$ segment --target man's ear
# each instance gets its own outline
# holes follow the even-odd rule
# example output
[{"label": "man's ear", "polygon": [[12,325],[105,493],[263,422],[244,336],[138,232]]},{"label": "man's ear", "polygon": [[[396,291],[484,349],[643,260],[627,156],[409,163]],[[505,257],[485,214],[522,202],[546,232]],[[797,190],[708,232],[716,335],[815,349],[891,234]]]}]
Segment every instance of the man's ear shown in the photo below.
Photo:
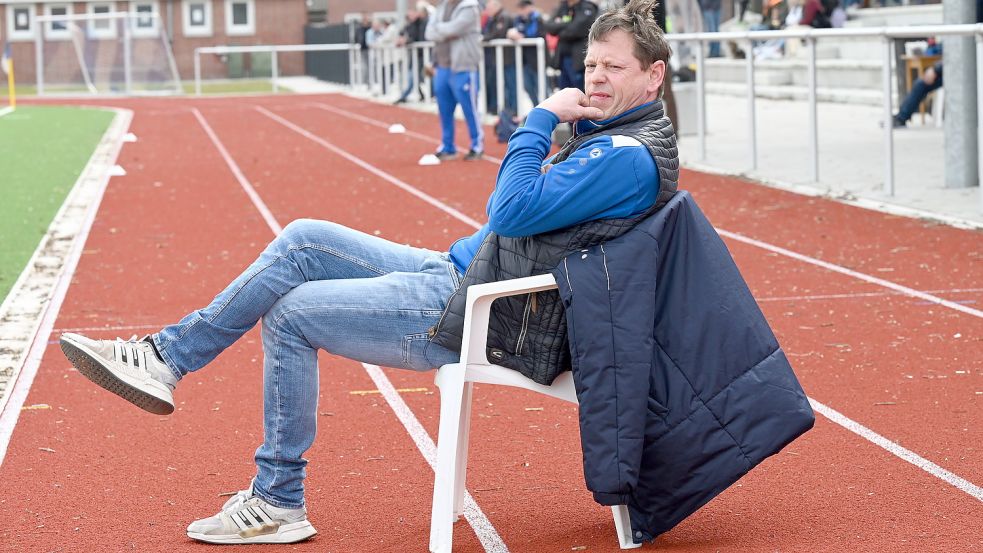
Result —
[{"label": "man's ear", "polygon": [[661,90],[666,74],[666,63],[660,60],[656,60],[649,68],[649,82],[646,88],[649,93],[657,93]]}]

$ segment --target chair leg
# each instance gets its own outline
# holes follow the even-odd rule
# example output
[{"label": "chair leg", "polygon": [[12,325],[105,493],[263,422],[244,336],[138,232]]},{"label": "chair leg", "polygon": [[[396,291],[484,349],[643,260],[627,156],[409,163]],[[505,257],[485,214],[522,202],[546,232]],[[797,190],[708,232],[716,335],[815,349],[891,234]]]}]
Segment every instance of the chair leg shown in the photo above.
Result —
[{"label": "chair leg", "polygon": [[620,505],[616,506],[611,506],[619,543],[621,549],[631,549],[640,547],[642,543],[634,543],[632,535],[632,529],[630,521],[630,515],[626,505]]},{"label": "chair leg", "polygon": [[462,401],[460,409],[460,422],[459,422],[455,464],[456,464],[456,479],[454,483],[454,511],[455,519],[464,514],[464,501],[466,486],[466,478],[469,448],[469,440],[471,416],[473,382],[465,382],[462,394]]},{"label": "chair leg", "polygon": [[440,418],[435,468],[434,491],[431,517],[430,548],[431,553],[450,553],[452,545],[454,514],[454,487],[457,480],[457,454],[465,384],[463,370],[450,370],[438,375],[437,383],[440,388]]}]

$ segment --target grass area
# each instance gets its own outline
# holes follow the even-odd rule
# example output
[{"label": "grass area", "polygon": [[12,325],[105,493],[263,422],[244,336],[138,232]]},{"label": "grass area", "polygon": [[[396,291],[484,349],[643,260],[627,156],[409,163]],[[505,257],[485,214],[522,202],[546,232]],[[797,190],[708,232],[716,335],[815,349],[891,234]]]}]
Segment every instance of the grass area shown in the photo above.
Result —
[{"label": "grass area", "polygon": [[[231,80],[202,81],[202,94],[258,93],[273,93],[272,82],[266,79],[238,79]],[[195,94],[194,81],[186,81],[182,83],[185,93],[190,94]],[[289,92],[281,86],[279,93]]]},{"label": "grass area", "polygon": [[21,106],[16,111],[0,118],[0,239],[0,303],[5,297],[26,265],[58,210],[88,161],[115,114],[109,111],[63,107]]},{"label": "grass area", "polygon": [[[236,79],[234,80],[215,80],[202,82],[202,94],[266,93],[273,93],[272,82],[268,79]],[[62,94],[87,95],[88,91],[83,87],[52,86],[46,88],[47,93],[55,95]],[[33,85],[17,85],[15,91],[18,98],[24,98],[37,95],[37,88]],[[5,84],[0,88],[0,108],[7,105],[8,90]],[[185,94],[195,94],[194,81],[183,81],[182,87]],[[279,93],[290,93],[287,89],[281,87]]]}]

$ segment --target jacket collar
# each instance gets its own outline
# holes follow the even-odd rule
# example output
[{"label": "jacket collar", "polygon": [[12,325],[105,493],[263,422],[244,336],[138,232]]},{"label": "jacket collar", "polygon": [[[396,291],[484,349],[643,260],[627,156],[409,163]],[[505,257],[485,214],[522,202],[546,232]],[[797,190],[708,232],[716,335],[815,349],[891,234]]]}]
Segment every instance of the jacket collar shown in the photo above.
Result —
[{"label": "jacket collar", "polygon": [[614,117],[601,121],[581,120],[577,121],[574,130],[574,136],[580,136],[631,123],[648,117],[653,114],[655,119],[660,119],[663,115],[662,101],[656,100],[635,107]]}]

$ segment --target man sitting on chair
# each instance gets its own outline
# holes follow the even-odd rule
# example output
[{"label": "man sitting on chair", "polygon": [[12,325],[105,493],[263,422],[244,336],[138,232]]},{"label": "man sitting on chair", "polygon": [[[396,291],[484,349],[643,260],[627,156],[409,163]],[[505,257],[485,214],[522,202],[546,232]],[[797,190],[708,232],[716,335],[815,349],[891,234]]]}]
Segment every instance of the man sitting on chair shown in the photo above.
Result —
[{"label": "man sitting on chair", "polygon": [[[476,233],[457,241],[444,253],[397,244],[325,221],[299,220],[288,225],[245,271],[203,308],[141,340],[96,340],[68,332],[61,337],[62,349],[79,371],[96,383],[151,413],[168,414],[174,410],[173,392],[182,377],[205,366],[262,319],[264,353],[264,441],[255,454],[257,472],[249,486],[226,502],[217,515],[193,522],[187,529],[190,538],[213,543],[291,543],[315,535],[304,503],[305,452],[314,441],[317,419],[318,382],[317,349],[372,364],[423,371],[459,360],[460,341],[453,338],[455,321],[463,312],[447,302],[461,285],[463,274],[481,278],[489,253],[506,241],[536,236],[536,243],[555,244],[561,253],[619,235],[631,223],[659,208],[675,193],[678,162],[673,129],[663,110],[660,98],[670,48],[651,15],[655,0],[632,0],[627,6],[603,15],[592,26],[586,61],[586,94],[576,89],[561,90],[536,107],[512,137],[487,208],[489,222]],[[491,350],[491,357],[528,375],[541,365],[533,361],[556,350],[540,333],[524,327],[537,316],[518,316],[507,329],[491,328],[489,344],[501,342],[505,333],[525,338]],[[553,128],[562,122],[575,122],[576,133],[557,155],[548,158]],[[557,253],[543,251],[531,257],[542,264]],[[498,267],[508,273],[514,268],[503,255]],[[555,317],[555,309],[533,308],[535,312]]]}]

